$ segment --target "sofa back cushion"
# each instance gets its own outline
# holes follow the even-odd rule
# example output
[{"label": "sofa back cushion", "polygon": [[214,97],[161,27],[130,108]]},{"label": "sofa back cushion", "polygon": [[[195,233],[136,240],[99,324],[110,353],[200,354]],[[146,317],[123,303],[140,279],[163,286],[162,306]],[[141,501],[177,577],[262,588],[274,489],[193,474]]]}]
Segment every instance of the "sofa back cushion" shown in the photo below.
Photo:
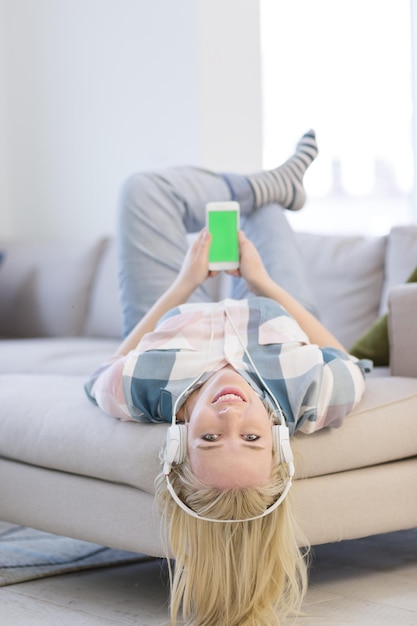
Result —
[{"label": "sofa back cushion", "polygon": [[[122,318],[119,295],[116,244],[114,238],[105,238],[90,244],[52,243],[0,242],[0,249],[4,256],[0,269],[0,336],[18,337],[88,336],[119,339],[122,331]],[[386,305],[387,294],[393,285],[404,282],[417,264],[417,226],[395,227],[387,237],[342,236],[296,233],[305,263],[307,278],[316,297],[321,320],[348,348],[366,331]],[[223,275],[209,282],[215,299],[227,296],[227,278]]]},{"label": "sofa back cushion", "polygon": [[0,248],[6,255],[0,267],[0,337],[35,337],[76,336],[82,333],[89,300],[89,294],[103,246],[104,239],[90,244],[63,242],[51,243],[15,241],[11,242],[0,242]]},{"label": "sofa back cushion", "polygon": [[375,320],[379,311],[381,291],[384,279],[384,263],[386,243],[386,237],[345,236],[296,233],[306,265],[306,273],[319,307],[320,319],[348,349],[355,341]]},{"label": "sofa back cushion", "polygon": [[[296,233],[306,264],[306,272],[318,305],[321,319],[339,339],[343,343],[348,347],[362,334],[378,315],[382,285],[384,280],[384,262],[386,243],[386,238],[371,238],[359,236],[337,236]],[[118,288],[117,247],[114,238],[105,242],[90,295],[90,303],[84,328],[81,334],[92,337],[105,337],[116,338],[121,336],[122,318]],[[212,298],[217,299],[228,296],[229,277],[221,273],[216,279],[209,282]]]},{"label": "sofa back cushion", "polygon": [[90,337],[121,338],[122,334],[122,313],[119,294],[118,279],[117,247],[115,239],[111,238],[106,240],[102,255],[98,264],[95,280],[91,290],[90,303],[83,331],[83,335]]}]

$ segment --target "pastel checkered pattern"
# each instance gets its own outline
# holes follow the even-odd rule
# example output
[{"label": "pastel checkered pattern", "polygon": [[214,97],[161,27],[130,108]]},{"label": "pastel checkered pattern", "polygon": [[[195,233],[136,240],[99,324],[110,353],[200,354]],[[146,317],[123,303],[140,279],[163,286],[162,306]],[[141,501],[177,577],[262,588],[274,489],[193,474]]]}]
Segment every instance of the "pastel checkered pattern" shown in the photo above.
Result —
[{"label": "pastel checkered pattern", "polygon": [[360,399],[364,390],[364,372],[368,370],[369,362],[361,361],[334,348],[321,348],[308,342],[308,338],[293,318],[277,303],[266,298],[253,297],[247,300],[224,300],[218,303],[185,304],[169,312],[159,323],[155,331],[146,335],[135,349],[126,356],[112,359],[90,377],[86,384],[87,395],[104,411],[120,419],[144,422],[169,422],[190,393],[221,368],[228,364],[232,365],[256,391],[270,398],[270,393],[279,402],[291,434],[298,430],[309,433],[324,427],[338,427]]}]

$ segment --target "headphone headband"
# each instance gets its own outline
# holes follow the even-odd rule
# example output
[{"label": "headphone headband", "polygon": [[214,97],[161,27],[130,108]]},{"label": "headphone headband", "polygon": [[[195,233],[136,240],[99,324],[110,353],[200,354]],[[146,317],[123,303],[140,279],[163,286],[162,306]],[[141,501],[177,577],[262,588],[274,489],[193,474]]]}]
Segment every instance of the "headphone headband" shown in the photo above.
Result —
[{"label": "headphone headband", "polygon": [[284,490],[277,500],[261,514],[251,517],[243,519],[218,519],[201,516],[183,502],[176,493],[169,479],[169,475],[166,475],[166,481],[168,490],[171,496],[178,506],[189,515],[199,520],[217,523],[234,523],[247,522],[262,518],[271,513],[281,504],[287,495],[292,485],[292,478],[290,477],[287,482]]}]

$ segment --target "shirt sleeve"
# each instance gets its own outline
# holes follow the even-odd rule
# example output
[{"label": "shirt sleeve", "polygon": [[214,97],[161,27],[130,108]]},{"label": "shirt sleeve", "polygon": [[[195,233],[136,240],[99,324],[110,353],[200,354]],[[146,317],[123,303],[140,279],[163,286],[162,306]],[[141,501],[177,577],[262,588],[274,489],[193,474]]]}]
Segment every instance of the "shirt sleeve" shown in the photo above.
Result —
[{"label": "shirt sleeve", "polygon": [[[306,433],[311,433],[326,427],[336,428],[341,426],[346,415],[352,411],[361,399],[365,388],[365,373],[372,370],[372,362],[365,360],[359,360],[355,357],[333,348],[320,348],[322,355],[322,367],[318,369],[315,384],[307,391],[303,409],[303,413],[296,429]],[[315,387],[314,399],[309,397],[312,387]]]},{"label": "shirt sleeve", "polygon": [[134,421],[129,412],[125,401],[122,384],[122,376],[126,358],[125,356],[117,356],[104,364],[90,376],[84,387],[88,397],[94,403],[104,412],[123,421]]}]

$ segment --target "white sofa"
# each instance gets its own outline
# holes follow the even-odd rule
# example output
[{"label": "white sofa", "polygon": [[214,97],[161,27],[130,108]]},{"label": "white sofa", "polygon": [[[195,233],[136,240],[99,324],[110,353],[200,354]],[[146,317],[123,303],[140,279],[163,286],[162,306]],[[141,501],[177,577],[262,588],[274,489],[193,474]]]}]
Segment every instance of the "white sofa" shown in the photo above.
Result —
[{"label": "white sofa", "polygon": [[[8,242],[0,244],[4,257],[0,270],[0,519],[114,547],[163,556],[158,517],[153,504],[153,480],[159,468],[158,454],[165,437],[166,425],[147,425],[124,423],[105,415],[88,401],[83,390],[84,378],[112,352],[121,334],[121,316],[118,301],[115,243],[111,238],[89,244]],[[379,369],[370,376],[364,398],[340,429],[323,431],[311,436],[296,435],[293,439],[297,478],[291,492],[300,525],[313,545],[417,526],[417,284],[401,285],[417,264],[417,226],[395,228],[385,237],[344,237],[298,234],[308,276],[315,291],[324,322],[348,347],[385,308],[390,293],[391,370]]]}]

